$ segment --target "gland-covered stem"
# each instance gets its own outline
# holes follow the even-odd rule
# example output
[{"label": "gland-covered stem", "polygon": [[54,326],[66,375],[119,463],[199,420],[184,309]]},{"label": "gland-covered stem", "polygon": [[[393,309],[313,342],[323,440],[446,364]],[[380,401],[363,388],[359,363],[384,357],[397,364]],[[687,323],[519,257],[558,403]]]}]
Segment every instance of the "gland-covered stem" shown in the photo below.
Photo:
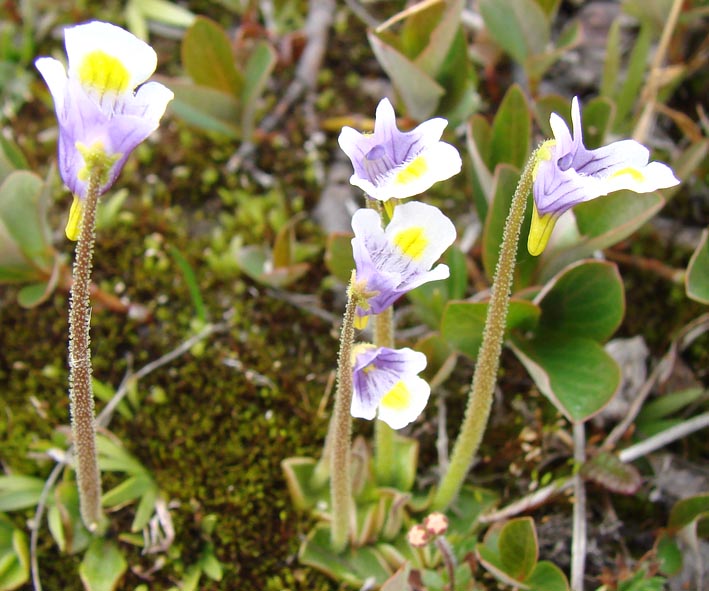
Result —
[{"label": "gland-covered stem", "polygon": [[516,189],[505,225],[500,252],[491,290],[483,336],[463,422],[447,470],[443,476],[433,501],[432,509],[441,511],[447,508],[457,497],[472,462],[479,448],[489,417],[496,383],[516,260],[517,248],[528,196],[532,187],[537,155],[536,150],[526,165]]},{"label": "gland-covered stem", "polygon": [[86,195],[82,205],[83,215],[75,251],[69,313],[69,364],[70,410],[81,514],[85,526],[92,532],[97,531],[102,523],[101,500],[101,483],[96,448],[96,438],[90,345],[90,285],[95,235],[95,221],[102,171],[98,168],[89,174]]},{"label": "gland-covered stem", "polygon": [[[394,442],[395,432],[390,426],[380,419],[375,419],[374,464],[378,484],[385,486],[394,485]],[[374,344],[378,347],[394,348],[393,312],[393,307],[390,306],[374,317]]]},{"label": "gland-covered stem", "polygon": [[348,542],[350,518],[353,507],[351,477],[351,460],[350,456],[352,424],[351,408],[353,392],[353,378],[352,351],[354,340],[354,327],[357,304],[361,301],[354,271],[348,289],[348,299],[341,329],[340,344],[338,359],[337,382],[334,410],[328,435],[329,436],[331,509],[332,513],[331,540],[333,550],[337,552],[343,551]]}]

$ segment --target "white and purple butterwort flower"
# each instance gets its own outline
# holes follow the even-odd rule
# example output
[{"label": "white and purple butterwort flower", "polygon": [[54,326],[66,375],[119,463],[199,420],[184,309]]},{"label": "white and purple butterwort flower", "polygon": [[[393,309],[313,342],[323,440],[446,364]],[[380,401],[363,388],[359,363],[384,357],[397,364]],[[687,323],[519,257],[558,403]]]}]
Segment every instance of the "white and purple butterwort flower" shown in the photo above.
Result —
[{"label": "white and purple butterwort flower", "polygon": [[68,62],[68,72],[60,61],[46,57],[37,59],[35,64],[48,86],[54,102],[59,127],[58,158],[61,177],[75,198],[66,235],[77,233],[89,174],[85,154],[99,155],[107,165],[99,191],[102,195],[115,181],[131,152],[156,129],[174,93],[158,82],[143,83],[154,73],[157,62],[156,53],[150,46],[121,28],[105,22],[95,21],[65,29],[65,44]]},{"label": "white and purple butterwort flower", "polygon": [[398,130],[394,109],[386,97],[379,104],[376,110],[374,133],[363,134],[350,127],[343,127],[338,140],[341,148],[351,160],[354,170],[349,182],[365,191],[369,197],[382,201],[392,198],[405,198],[423,193],[438,181],[446,180],[461,171],[462,161],[456,148],[440,140],[447,123],[446,119],[436,118],[424,122],[410,132],[402,132]]},{"label": "white and purple butterwort flower", "polygon": [[416,287],[428,282],[448,278],[450,269],[444,264],[433,266],[447,248],[455,241],[456,231],[452,222],[436,207],[420,202],[412,201],[395,207],[392,218],[386,229],[382,228],[380,215],[372,209],[360,209],[353,215],[352,226],[355,235],[352,241],[353,253],[356,269],[356,280],[365,284],[363,292],[368,293],[368,309],[357,307],[357,316],[364,317],[371,313],[378,314],[390,306],[401,296]]},{"label": "white and purple butterwort flower", "polygon": [[557,219],[575,205],[623,189],[639,193],[645,193],[677,185],[679,181],[668,166],[659,162],[649,162],[649,149],[634,140],[618,141],[594,150],[587,150],[583,144],[580,108],[576,96],[572,102],[571,114],[573,127],[573,136],[564,120],[554,112],[551,116],[550,123],[555,139],[544,142],[536,154],[538,158],[533,185],[534,211],[528,242],[528,250],[534,256],[539,255],[545,248]]},{"label": "white and purple butterwort flower", "polygon": [[425,408],[430,394],[430,388],[427,382],[417,375],[426,368],[427,362],[426,355],[408,348],[393,349],[366,344],[358,344],[353,351],[353,395],[351,409],[352,416],[371,420],[376,416],[394,429],[401,429],[416,419]]}]

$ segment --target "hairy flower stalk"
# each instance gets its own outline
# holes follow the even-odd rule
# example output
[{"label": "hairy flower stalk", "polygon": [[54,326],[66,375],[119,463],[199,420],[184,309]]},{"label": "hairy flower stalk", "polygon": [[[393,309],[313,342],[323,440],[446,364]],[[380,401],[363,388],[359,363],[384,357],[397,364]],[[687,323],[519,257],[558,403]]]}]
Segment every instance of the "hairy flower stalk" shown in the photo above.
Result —
[{"label": "hairy flower stalk", "polygon": [[101,180],[104,173],[101,166],[93,166],[90,170],[78,239],[76,243],[73,277],[70,299],[69,326],[69,357],[70,409],[81,514],[85,526],[92,532],[99,530],[102,521],[101,502],[101,484],[96,450],[94,404],[91,376],[92,370],[90,348],[90,285],[95,234],[95,217]]},{"label": "hairy flower stalk", "polygon": [[352,350],[354,339],[355,311],[360,300],[355,272],[353,272],[348,289],[348,299],[341,329],[340,346],[338,358],[337,387],[333,414],[329,434],[331,509],[332,513],[331,538],[333,550],[340,552],[346,547],[349,535],[350,514],[353,507],[351,482],[350,455],[352,423],[351,409],[353,390]]},{"label": "hairy flower stalk", "polygon": [[517,248],[528,196],[532,188],[534,172],[538,155],[536,150],[529,160],[518,183],[505,226],[501,248],[492,287],[481,347],[479,351],[465,415],[448,467],[441,480],[432,505],[433,510],[443,511],[454,501],[459,492],[469,468],[479,448],[489,418],[498,371],[516,259]]}]

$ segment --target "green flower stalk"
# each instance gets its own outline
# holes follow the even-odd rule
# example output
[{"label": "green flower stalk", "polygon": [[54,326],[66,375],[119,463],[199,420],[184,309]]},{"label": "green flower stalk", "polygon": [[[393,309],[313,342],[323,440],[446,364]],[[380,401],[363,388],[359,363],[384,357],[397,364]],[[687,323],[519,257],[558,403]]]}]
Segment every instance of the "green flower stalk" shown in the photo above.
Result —
[{"label": "green flower stalk", "polygon": [[482,342],[479,352],[464,418],[448,467],[441,480],[433,501],[432,508],[439,511],[445,510],[456,498],[462,486],[469,468],[479,448],[489,418],[498,371],[516,259],[517,248],[528,196],[531,190],[538,158],[538,150],[533,153],[524,170],[517,186],[506,222],[498,261],[492,287]]},{"label": "green flower stalk", "polygon": [[[394,430],[381,419],[375,419],[374,467],[378,483],[385,486],[394,484]],[[389,307],[374,317],[374,342],[377,347],[394,348],[393,314],[393,307]]]}]

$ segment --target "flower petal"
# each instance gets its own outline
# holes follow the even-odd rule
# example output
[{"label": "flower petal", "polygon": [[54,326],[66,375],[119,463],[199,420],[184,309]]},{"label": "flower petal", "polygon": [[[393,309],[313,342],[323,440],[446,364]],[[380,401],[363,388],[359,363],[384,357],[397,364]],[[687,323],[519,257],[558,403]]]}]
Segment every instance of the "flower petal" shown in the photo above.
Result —
[{"label": "flower petal", "polygon": [[456,230],[452,222],[436,207],[420,202],[413,201],[396,207],[393,216],[384,233],[387,239],[396,247],[397,251],[406,260],[419,268],[428,270],[440,257],[456,239]]},{"label": "flower petal", "polygon": [[381,400],[379,406],[378,418],[387,423],[392,429],[402,429],[418,418],[425,408],[430,395],[430,386],[426,381],[416,375],[396,383],[384,396]]},{"label": "flower petal", "polygon": [[65,95],[68,83],[67,74],[63,64],[54,58],[42,57],[35,60],[35,65],[44,79],[50,91],[55,107],[56,112],[59,114],[64,110],[64,105]]},{"label": "flower petal", "polygon": [[83,83],[89,83],[90,79],[86,74],[92,70],[91,65],[87,60],[100,53],[117,60],[126,71],[127,81],[106,80],[100,76],[95,82],[122,89],[119,93],[132,92],[139,85],[149,78],[155,70],[157,63],[157,55],[150,46],[127,31],[112,24],[98,21],[94,21],[65,29],[65,42],[69,65],[69,75],[79,78],[84,78]]}]

